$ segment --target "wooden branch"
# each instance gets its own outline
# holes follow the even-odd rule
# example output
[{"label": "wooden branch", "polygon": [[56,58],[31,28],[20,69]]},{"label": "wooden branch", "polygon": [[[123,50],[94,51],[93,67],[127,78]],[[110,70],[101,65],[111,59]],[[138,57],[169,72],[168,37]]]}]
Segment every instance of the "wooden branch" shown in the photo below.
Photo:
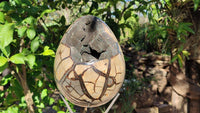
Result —
[{"label": "wooden branch", "polygon": [[[14,71],[11,72],[12,75],[17,79],[21,86],[22,86],[25,97],[25,101],[26,101],[29,113],[35,113],[34,110],[33,106],[34,104],[32,97],[33,93],[31,93],[27,83],[26,77],[27,73],[26,75],[26,69],[25,64],[22,64],[21,68],[22,66],[22,74],[19,70],[18,72],[14,70]],[[14,68],[15,70],[16,66],[15,64],[11,64]]]},{"label": "wooden branch", "polygon": [[33,93],[31,93],[27,83],[27,78],[26,80],[27,76],[26,78],[27,74],[26,73],[26,68],[25,64],[22,64],[21,68],[22,66],[22,74],[23,72],[22,76],[22,80],[20,81],[22,81],[21,85],[22,85],[25,97],[25,100],[27,104],[29,113],[34,113],[34,110],[33,105],[34,105],[32,97]]},{"label": "wooden branch", "polygon": [[[26,78],[27,74],[26,69],[26,65],[24,64],[21,65],[22,72],[19,71],[21,70],[17,71],[16,70],[17,66],[15,65],[17,64],[11,63],[11,65],[14,69],[13,68],[14,72],[12,72],[13,76],[16,77],[16,78],[19,82],[21,85],[22,86],[25,97],[25,100],[27,104],[28,110],[29,113],[34,113],[33,102],[33,101],[32,97],[33,93],[31,93],[27,83],[27,79]],[[22,38],[20,42],[20,47],[19,52],[21,53],[23,49],[24,45],[24,38]]]}]

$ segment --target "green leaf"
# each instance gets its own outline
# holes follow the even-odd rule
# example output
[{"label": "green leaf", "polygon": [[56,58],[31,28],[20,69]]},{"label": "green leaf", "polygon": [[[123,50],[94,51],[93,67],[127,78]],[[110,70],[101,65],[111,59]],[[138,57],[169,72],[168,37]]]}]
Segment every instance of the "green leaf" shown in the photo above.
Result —
[{"label": "green leaf", "polygon": [[56,101],[52,98],[50,98],[49,101],[49,105],[51,105]]},{"label": "green leaf", "polygon": [[4,23],[5,21],[5,17],[3,13],[4,12],[0,12],[0,23]]},{"label": "green leaf", "polygon": [[1,49],[4,55],[8,58],[10,55],[10,46],[6,46],[6,47]]},{"label": "green leaf", "polygon": [[8,66],[8,62],[7,58],[6,58],[2,56],[0,56],[0,75]]},{"label": "green leaf", "polygon": [[29,28],[27,31],[27,35],[30,40],[31,40],[35,37],[36,33],[35,29],[33,28]]},{"label": "green leaf", "polygon": [[23,48],[22,53],[25,57],[26,56],[30,54],[31,54],[31,50],[30,52],[27,48]]},{"label": "green leaf", "polygon": [[185,57],[187,57],[187,59],[189,59],[190,53],[188,51],[184,50],[182,52]]},{"label": "green leaf", "polygon": [[21,103],[18,105],[21,107],[26,107],[27,106],[24,95],[22,98],[21,96]]},{"label": "green leaf", "polygon": [[14,24],[10,23],[7,23],[7,24],[0,26],[0,35],[1,33],[0,38],[0,49],[4,48],[10,44],[13,40],[13,34],[14,28]]},{"label": "green leaf", "polygon": [[6,58],[2,56],[0,56],[0,67],[4,66],[8,61],[7,58]]},{"label": "green leaf", "polygon": [[3,9],[3,11],[8,11],[10,8],[10,6],[8,2],[6,1],[2,1],[4,2],[0,2],[0,9]]},{"label": "green leaf", "polygon": [[45,10],[41,13],[40,18],[41,18],[47,13],[51,13],[55,11],[55,9],[51,10],[52,9],[47,9]]},{"label": "green leaf", "polygon": [[178,62],[181,68],[182,66],[183,68],[183,60],[180,54],[178,54]]},{"label": "green leaf", "polygon": [[34,53],[39,47],[39,37],[36,37],[31,43],[31,51]]},{"label": "green leaf", "polygon": [[192,29],[188,26],[184,28],[186,29],[184,30],[186,30],[191,33],[194,34],[196,33],[192,30],[194,29]]},{"label": "green leaf", "polygon": [[3,77],[1,81],[0,80],[0,85],[4,86],[8,84],[13,78],[13,76],[12,75],[8,75],[8,76]]},{"label": "green leaf", "polygon": [[28,17],[22,21],[22,23],[26,23],[31,25],[32,27],[36,21],[37,20],[33,17],[31,16],[29,17]]},{"label": "green leaf", "polygon": [[37,104],[41,103],[40,102],[40,100],[38,96],[35,96],[34,98],[34,102]]},{"label": "green leaf", "polygon": [[195,34],[195,32],[189,27],[192,26],[192,23],[179,23],[178,28],[178,30],[177,31],[181,33],[185,33],[185,31],[187,31],[193,34]]},{"label": "green leaf", "polygon": [[140,4],[140,2],[139,1],[135,1],[136,6],[139,6]]},{"label": "green leaf", "polygon": [[59,111],[56,113],[66,113],[63,111]]},{"label": "green leaf", "polygon": [[35,105],[39,108],[44,108],[45,107],[44,103],[40,103],[39,105]]},{"label": "green leaf", "polygon": [[46,56],[53,56],[54,57],[55,56],[55,52],[52,50],[48,48],[50,47],[46,46],[45,46],[43,54],[42,52],[41,55]]},{"label": "green leaf", "polygon": [[42,87],[43,83],[40,79],[38,82],[38,87]]},{"label": "green leaf", "polygon": [[26,55],[26,60],[28,64],[28,65],[30,68],[31,70],[33,68],[35,61],[36,58],[35,55],[31,54],[27,56]]},{"label": "green leaf", "polygon": [[194,10],[196,11],[198,8],[200,1],[198,0],[193,0],[194,2]]},{"label": "green leaf", "polygon": [[44,99],[47,95],[48,92],[47,89],[43,89],[41,93],[41,99]]},{"label": "green leaf", "polygon": [[[55,105],[53,105],[52,108],[57,111],[60,109],[59,108],[59,107]],[[57,112],[57,113],[58,113],[59,112]]]},{"label": "green leaf", "polygon": [[176,55],[172,58],[171,63],[175,61],[178,57],[178,55]]},{"label": "green leaf", "polygon": [[8,66],[8,62],[6,63],[2,66],[0,68],[0,75]]},{"label": "green leaf", "polygon": [[14,106],[9,107],[6,111],[1,112],[4,113],[19,113],[19,108]]},{"label": "green leaf", "polygon": [[18,5],[22,4],[22,1],[20,0],[15,0],[15,3]]},{"label": "green leaf", "polygon": [[16,64],[25,64],[24,59],[25,61],[25,56],[21,53],[17,53],[19,54],[16,54],[12,56],[11,55],[10,61]]},{"label": "green leaf", "polygon": [[50,47],[46,46],[44,47],[44,51],[49,50],[49,48]]},{"label": "green leaf", "polygon": [[27,28],[28,27],[24,26],[18,29],[18,35],[19,37],[23,37],[24,36],[27,29]]}]

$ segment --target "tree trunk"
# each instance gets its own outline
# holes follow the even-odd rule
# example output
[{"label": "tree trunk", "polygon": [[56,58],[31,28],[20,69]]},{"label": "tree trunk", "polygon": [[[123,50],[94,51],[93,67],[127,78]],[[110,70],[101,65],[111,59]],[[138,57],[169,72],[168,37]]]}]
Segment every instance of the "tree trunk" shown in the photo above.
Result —
[{"label": "tree trunk", "polygon": [[33,101],[32,97],[33,93],[31,93],[26,81],[24,81],[22,85],[24,92],[25,97],[25,101],[26,101],[29,113],[34,113],[33,102]]},{"label": "tree trunk", "polygon": [[[21,65],[22,69],[22,74],[20,71],[13,73],[13,74],[21,85],[23,89],[23,92],[25,96],[25,100],[27,104],[28,110],[29,113],[34,113],[34,109],[33,105],[34,105],[32,97],[33,93],[32,94],[28,86],[27,81],[26,66],[23,64]],[[15,64],[11,64],[15,67],[16,69],[16,65]]]},{"label": "tree trunk", "polygon": [[[189,60],[187,61],[186,62],[187,66],[186,68],[186,72],[188,79],[189,77],[191,81],[195,84],[199,84],[200,83],[199,79],[200,81],[200,73],[199,68],[200,70],[200,64],[199,64],[193,60]],[[200,113],[200,99],[189,99],[188,105],[189,111],[188,109],[189,113]],[[199,90],[195,91],[198,92],[198,91]]]},{"label": "tree trunk", "polygon": [[27,76],[26,67],[23,63],[22,66],[22,74],[19,75],[21,75],[20,80],[21,78],[20,82],[21,80],[21,85],[22,85],[25,97],[25,101],[26,101],[29,113],[34,113],[34,110],[33,105],[34,105],[32,97],[33,93],[31,93],[27,83]]}]

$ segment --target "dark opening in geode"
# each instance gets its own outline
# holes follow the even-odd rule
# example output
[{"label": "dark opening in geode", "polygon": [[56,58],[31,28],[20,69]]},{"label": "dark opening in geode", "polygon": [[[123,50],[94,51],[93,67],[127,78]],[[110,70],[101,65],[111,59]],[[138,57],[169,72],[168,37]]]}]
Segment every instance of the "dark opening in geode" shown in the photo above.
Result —
[{"label": "dark opening in geode", "polygon": [[71,52],[72,58],[75,62],[79,63],[84,62],[88,62],[105,59],[110,58],[118,53],[118,48],[117,43],[113,41],[111,37],[106,33],[102,30],[105,30],[100,21],[97,17],[89,16],[87,18],[83,18],[83,20],[81,21],[75,21],[74,26],[80,26],[78,27],[74,27],[72,26],[66,33],[64,37],[67,37],[61,42],[64,44],[70,45],[72,50]]}]

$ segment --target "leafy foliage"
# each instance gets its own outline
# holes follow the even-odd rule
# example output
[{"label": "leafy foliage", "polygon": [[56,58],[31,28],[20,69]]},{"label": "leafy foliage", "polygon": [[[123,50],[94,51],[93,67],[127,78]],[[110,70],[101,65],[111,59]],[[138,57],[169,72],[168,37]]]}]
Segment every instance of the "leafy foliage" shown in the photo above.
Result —
[{"label": "leafy foliage", "polygon": [[[53,63],[56,49],[62,36],[70,24],[79,17],[85,15],[93,15],[98,17],[107,23],[114,33],[120,42],[122,44],[126,43],[126,45],[133,47],[137,50],[157,51],[161,53],[171,54],[171,49],[176,50],[172,62],[178,60],[179,64],[182,64],[184,57],[188,57],[190,53],[184,49],[183,45],[185,42],[189,34],[194,34],[191,23],[181,23],[174,17],[169,14],[176,15],[178,11],[172,6],[175,4],[168,0],[113,0],[78,0],[74,1],[70,0],[44,0],[40,1],[34,0],[9,0],[9,2],[6,1],[0,2],[0,62],[0,74],[2,75],[0,85],[5,88],[0,93],[0,111],[5,113],[10,112],[27,112],[27,106],[25,97],[19,75],[24,73],[25,70],[27,82],[31,92],[33,92],[32,98],[37,112],[42,112],[47,106],[51,106],[56,111],[60,112],[65,105],[61,100],[55,100],[52,96],[56,90],[57,91],[53,76]],[[124,95],[131,95],[141,86],[141,82],[136,81],[131,90],[127,91]],[[194,4],[194,10],[199,9],[199,0],[193,0]],[[128,74],[126,78],[131,78],[132,74]],[[138,21],[146,18],[149,21]]]},{"label": "leafy foliage", "polygon": [[[50,10],[47,5],[43,5],[38,2],[33,2],[26,0],[12,0],[9,2],[4,1],[0,3],[0,34],[1,32],[0,41],[0,51],[1,49],[0,58],[0,73],[4,76],[1,81],[0,85],[5,88],[0,92],[1,97],[0,102],[1,108],[1,112],[20,112],[27,112],[27,107],[25,99],[21,85],[21,79],[18,77],[25,77],[23,76],[19,76],[20,73],[25,73],[21,71],[25,71],[24,70],[21,65],[25,65],[28,85],[33,93],[33,97],[34,103],[36,107],[36,112],[40,112],[47,106],[51,106],[55,105],[55,100],[51,97],[47,96],[52,94],[55,89],[55,84],[54,82],[52,69],[53,65],[53,58],[55,55],[55,49],[57,45],[50,41],[49,37],[53,39],[52,34],[48,34],[49,31],[45,31],[44,26],[40,25],[45,23],[40,23],[47,14],[52,12],[55,10]],[[10,71],[5,75],[1,72],[8,70]],[[42,71],[45,65],[43,64],[47,64],[45,68],[46,72]],[[45,63],[42,61],[51,61]],[[44,76],[45,76],[47,80],[44,80]],[[15,103],[19,103],[18,107]],[[57,109],[58,111],[61,109]]]}]

